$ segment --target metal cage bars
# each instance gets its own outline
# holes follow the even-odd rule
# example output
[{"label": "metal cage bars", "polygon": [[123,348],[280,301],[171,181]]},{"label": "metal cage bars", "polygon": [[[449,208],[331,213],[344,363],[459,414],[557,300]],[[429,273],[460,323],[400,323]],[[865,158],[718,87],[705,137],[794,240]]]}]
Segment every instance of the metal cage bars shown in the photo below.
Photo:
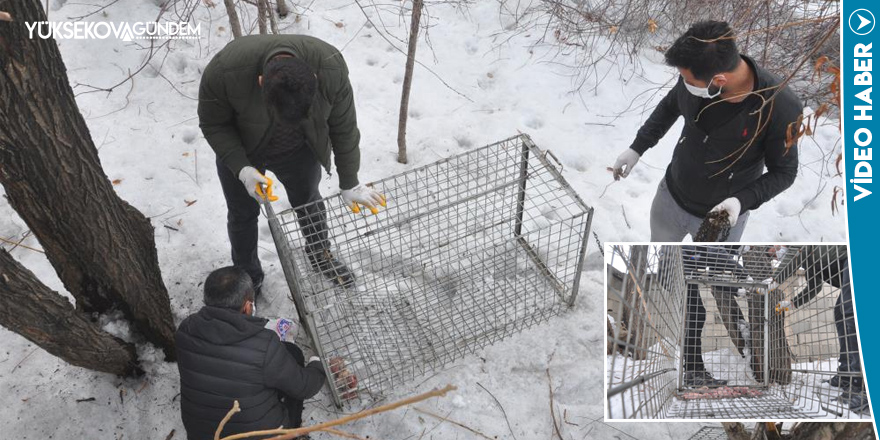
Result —
[{"label": "metal cage bars", "polygon": [[[546,320],[572,305],[576,299],[593,210],[587,206],[528,136],[522,135],[451,157],[369,184],[387,197],[388,207],[377,215],[353,214],[338,194],[276,214],[267,206],[267,216],[294,304],[332,383],[331,390],[337,406],[365,395],[380,395],[397,384],[438,368],[527,327]],[[335,263],[323,266],[315,257],[326,250],[355,276],[355,281],[347,287]]]},{"label": "metal cage bars", "polygon": [[[680,246],[687,294],[675,295],[652,286],[657,277],[626,261],[624,277],[642,276],[644,284],[639,287],[645,296],[667,294],[653,299],[660,302],[676,302],[681,311],[675,392],[670,396],[668,383],[647,387],[641,384],[658,372],[641,373],[625,367],[627,361],[635,362],[639,348],[609,351],[609,418],[705,418],[728,419],[757,418],[854,418],[868,413],[863,387],[845,245],[801,246]],[[625,254],[639,248],[634,246],[628,252],[618,247],[609,260],[608,294],[610,311],[620,317],[640,310],[625,299],[626,285],[612,287],[614,258],[626,260]],[[687,371],[707,370],[713,378],[728,381],[725,387],[700,388],[696,382],[688,380]],[[632,376],[625,385],[638,386],[642,394],[628,393],[614,382],[616,376]],[[648,256],[670,254],[667,249],[653,246],[644,251]],[[626,345],[626,341],[609,330],[609,343]],[[649,405],[652,400],[664,402],[660,407]],[[620,411],[628,408],[644,408],[644,411]],[[835,377],[845,385],[832,386]]]},{"label": "metal cage bars", "polygon": [[651,418],[665,409],[674,394],[678,367],[680,330],[682,321],[679,298],[684,290],[681,250],[677,247],[631,246],[628,250],[623,246],[614,246],[608,253],[607,271],[609,283],[606,287],[609,300],[609,345],[607,406],[609,418]]}]

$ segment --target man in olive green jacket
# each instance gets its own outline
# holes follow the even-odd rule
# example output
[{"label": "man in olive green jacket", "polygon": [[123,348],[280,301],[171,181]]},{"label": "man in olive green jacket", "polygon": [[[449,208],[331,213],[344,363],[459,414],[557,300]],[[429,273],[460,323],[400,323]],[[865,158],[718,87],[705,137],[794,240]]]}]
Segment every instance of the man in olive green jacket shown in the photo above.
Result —
[{"label": "man in olive green jacket", "polygon": [[339,284],[348,285],[354,281],[353,274],[330,253],[324,204],[318,188],[322,167],[330,174],[330,159],[332,150],[344,201],[357,213],[363,205],[376,214],[378,205],[385,206],[384,196],[359,184],[357,175],[360,161],[359,133],[348,69],[340,52],[329,44],[313,37],[298,35],[254,35],[236,38],[215,55],[204,71],[200,85],[198,111],[201,131],[217,156],[218,174],[227,204],[228,212],[227,224],[234,264],[249,273],[259,294],[263,273],[257,254],[259,201],[273,201],[272,180],[264,175],[266,170],[271,170],[285,186],[291,205],[295,207],[301,230],[306,239],[308,255],[313,268]]}]

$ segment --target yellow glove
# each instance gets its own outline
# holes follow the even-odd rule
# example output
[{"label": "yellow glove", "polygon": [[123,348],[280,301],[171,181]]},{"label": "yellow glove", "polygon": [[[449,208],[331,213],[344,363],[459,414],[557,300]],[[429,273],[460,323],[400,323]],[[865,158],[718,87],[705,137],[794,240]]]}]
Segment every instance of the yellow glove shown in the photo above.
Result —
[{"label": "yellow glove", "polygon": [[354,213],[361,213],[360,205],[369,209],[372,214],[378,214],[379,210],[376,206],[388,207],[385,196],[371,188],[359,185],[354,188],[342,191],[342,198]]},{"label": "yellow glove", "polygon": [[253,167],[247,166],[240,171],[238,178],[241,180],[249,194],[258,201],[266,200],[270,202],[278,201],[278,197],[273,195],[272,190],[273,181],[269,178],[261,173]]}]

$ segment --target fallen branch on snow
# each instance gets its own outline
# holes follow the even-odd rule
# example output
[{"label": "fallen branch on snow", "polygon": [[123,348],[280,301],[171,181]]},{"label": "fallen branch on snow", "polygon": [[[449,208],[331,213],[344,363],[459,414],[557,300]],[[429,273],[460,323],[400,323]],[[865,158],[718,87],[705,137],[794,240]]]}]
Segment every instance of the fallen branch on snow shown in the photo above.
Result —
[{"label": "fallen branch on snow", "polygon": [[374,408],[365,410],[345,417],[311,426],[292,429],[278,429],[248,432],[220,438],[220,434],[225,426],[234,414],[241,411],[237,399],[234,403],[233,407],[221,421],[215,433],[214,440],[238,440],[261,436],[276,435],[267,440],[291,440],[299,436],[319,431],[345,437],[358,439],[359,437],[333,429],[333,427],[371,416],[380,413],[385,412],[435,397],[445,396],[448,392],[456,390],[456,386],[448,385],[441,389],[436,389],[416,396]]}]

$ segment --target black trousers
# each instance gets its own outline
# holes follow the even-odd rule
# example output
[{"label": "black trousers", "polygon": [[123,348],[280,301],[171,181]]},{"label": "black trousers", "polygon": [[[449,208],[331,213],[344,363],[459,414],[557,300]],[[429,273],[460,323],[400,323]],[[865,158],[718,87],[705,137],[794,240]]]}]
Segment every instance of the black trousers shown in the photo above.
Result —
[{"label": "black trousers", "polygon": [[[218,159],[217,164],[218,175],[227,205],[227,226],[233,264],[245,270],[251,277],[255,285],[261,284],[264,275],[258,256],[258,220],[260,212],[259,203],[250,195],[236,175]],[[303,146],[281,160],[274,160],[269,163],[258,160],[253,164],[262,174],[270,169],[285,187],[291,206],[295,207],[322,199],[319,189],[322,167],[309,147]],[[324,203],[320,202],[295,211],[302,232],[305,237],[310,252],[316,252],[328,246],[328,236]]]},{"label": "black trousers", "polygon": [[[302,426],[302,415],[304,408],[304,401],[285,396],[283,400],[288,412],[290,426],[285,428],[296,428]],[[305,366],[305,360],[304,355],[301,349],[293,343],[283,342],[283,344],[288,351],[296,360],[299,365],[303,367]]]},{"label": "black trousers", "polygon": [[856,326],[852,293],[848,270],[841,270],[841,276],[843,285],[837,299],[834,310],[834,315],[837,333],[839,341],[839,364],[838,371],[847,372],[861,372],[858,338],[856,332]]}]

